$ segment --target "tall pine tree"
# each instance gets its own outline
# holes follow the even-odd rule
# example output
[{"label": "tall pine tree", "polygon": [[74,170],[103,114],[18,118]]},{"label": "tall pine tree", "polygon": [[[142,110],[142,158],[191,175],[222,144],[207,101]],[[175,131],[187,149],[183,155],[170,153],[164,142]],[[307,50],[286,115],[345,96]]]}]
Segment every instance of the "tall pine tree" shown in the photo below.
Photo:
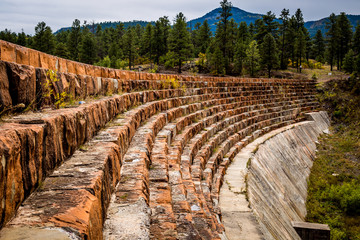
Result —
[{"label": "tall pine tree", "polygon": [[289,24],[289,10],[287,9],[283,9],[281,13],[280,18],[282,21],[279,28],[280,36],[281,47],[280,50],[280,68],[284,70],[285,69],[287,68],[288,62],[288,58],[289,58],[287,49],[288,37],[287,39]]},{"label": "tall pine tree", "polygon": [[330,65],[331,71],[333,71],[333,66],[335,62],[338,50],[339,44],[339,26],[337,20],[337,18],[333,12],[328,19],[328,21],[326,24],[326,29],[328,30],[326,34],[327,35],[328,47],[328,58],[327,60]]},{"label": "tall pine tree", "polygon": [[343,62],[343,60],[346,54],[349,50],[351,46],[352,34],[352,27],[348,18],[344,12],[340,12],[342,13],[337,17],[337,21],[339,29],[339,33],[338,38],[339,36],[338,44],[339,42],[338,49],[337,57],[338,61],[338,69],[340,69],[341,70]]},{"label": "tall pine tree", "polygon": [[313,40],[312,55],[315,59],[315,60],[323,63],[324,61],[325,48],[325,44],[323,36],[321,30],[318,30]]},{"label": "tall pine tree", "polygon": [[154,33],[154,41],[153,39],[154,44],[155,62],[159,65],[160,57],[164,55],[168,52],[168,41],[170,29],[170,21],[169,23],[168,17],[165,16],[160,18],[155,22]]},{"label": "tall pine tree", "polygon": [[271,70],[277,67],[278,65],[278,55],[276,43],[275,39],[271,33],[267,33],[265,36],[261,45],[261,62],[263,66],[267,69],[269,79],[271,76]]},{"label": "tall pine tree", "polygon": [[252,40],[254,41],[251,41],[247,49],[246,50],[246,63],[249,69],[250,74],[252,77],[256,75],[254,74],[259,70],[260,56],[260,55],[257,42],[255,41],[257,40]]},{"label": "tall pine tree", "polygon": [[230,24],[230,18],[232,15],[231,11],[232,7],[232,3],[227,1],[228,0],[224,0],[220,2],[221,7],[220,14],[220,21],[217,23],[216,38],[218,42],[220,48],[223,54],[223,58],[225,62],[225,71],[228,72],[229,70],[230,58],[229,60],[230,54],[230,29],[231,31]]},{"label": "tall pine tree", "polygon": [[54,36],[50,27],[46,26],[46,22],[39,22],[35,28],[35,33],[33,46],[35,49],[46,53],[53,54],[55,50],[55,41]]},{"label": "tall pine tree", "polygon": [[176,15],[175,21],[172,29],[171,30],[169,38],[169,50],[174,53],[174,56],[176,60],[178,68],[178,73],[181,73],[182,63],[183,61],[187,60],[190,56],[191,52],[190,35],[186,27],[186,19],[182,12],[180,12],[180,13]]},{"label": "tall pine tree", "polygon": [[81,31],[80,20],[76,19],[73,22],[68,39],[67,46],[68,44],[68,49],[70,53],[70,58],[73,60],[78,61],[79,59],[79,45],[81,41]]},{"label": "tall pine tree", "polygon": [[356,27],[355,32],[353,38],[353,44],[352,46],[356,55],[359,55],[360,53],[360,23],[358,23]]},{"label": "tall pine tree", "polygon": [[81,41],[79,45],[79,60],[84,63],[91,64],[92,64],[95,62],[96,58],[96,45],[95,41],[94,36],[86,26],[83,31],[83,36]]}]

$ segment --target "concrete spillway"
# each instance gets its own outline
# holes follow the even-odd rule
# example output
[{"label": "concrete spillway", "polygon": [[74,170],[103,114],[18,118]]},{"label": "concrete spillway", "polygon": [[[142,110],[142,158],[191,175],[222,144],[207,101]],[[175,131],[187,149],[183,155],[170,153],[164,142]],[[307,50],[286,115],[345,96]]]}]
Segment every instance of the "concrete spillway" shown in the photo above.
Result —
[{"label": "concrete spillway", "polygon": [[[225,177],[224,185],[221,190],[220,201],[226,233],[229,239],[300,239],[291,225],[291,221],[304,221],[306,214],[307,179],[314,160],[317,140],[320,134],[327,132],[330,124],[328,116],[325,112],[309,113],[309,121],[292,125],[267,134],[257,139],[246,147],[236,156]],[[246,192],[251,208],[247,208],[248,203],[245,199]],[[245,189],[245,177],[247,181],[247,193]]]},{"label": "concrete spillway", "polygon": [[[229,165],[240,150],[260,136],[273,130],[305,120],[305,114],[319,109],[314,80],[280,79],[251,79],[228,77],[200,77],[127,71],[92,66],[63,59],[6,42],[0,40],[0,109],[11,110],[23,106],[32,110],[3,120],[0,125],[0,155],[1,159],[0,176],[0,239],[168,239],[224,239],[224,227],[220,220],[221,212],[218,206],[220,188]],[[55,96],[47,97],[48,90],[61,97],[64,93],[71,99],[79,99],[79,104],[68,102],[66,108],[52,109],[48,106],[56,106]],[[48,74],[56,71],[57,79],[47,88]]]}]

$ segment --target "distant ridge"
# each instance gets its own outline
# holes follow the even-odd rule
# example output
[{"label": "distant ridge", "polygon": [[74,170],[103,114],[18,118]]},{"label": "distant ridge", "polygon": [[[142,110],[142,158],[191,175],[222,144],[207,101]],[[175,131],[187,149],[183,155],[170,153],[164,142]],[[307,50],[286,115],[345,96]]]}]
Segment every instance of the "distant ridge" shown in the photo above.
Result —
[{"label": "distant ridge", "polygon": [[[309,21],[305,22],[305,26],[308,30],[310,34],[310,36],[314,36],[316,34],[317,30],[321,30],[323,34],[323,35],[327,32],[326,27],[326,23],[328,19],[328,17],[315,21]],[[360,24],[360,15],[346,15],[348,18],[350,22],[353,27],[353,31],[355,31],[355,26],[356,28],[357,24]]]},{"label": "distant ridge", "polygon": [[[123,23],[125,28],[125,29],[129,27],[139,25],[143,27],[144,27],[151,22],[139,20],[132,20],[134,21],[120,22],[121,21],[111,22],[112,21],[96,23],[95,22],[94,27],[95,32],[97,27],[99,24],[102,28],[103,29],[110,28],[114,28],[121,23]],[[63,27],[56,31],[54,34],[56,34],[60,32],[69,30],[72,28],[70,27]],[[87,24],[87,26],[92,32],[92,24]]]},{"label": "distant ridge", "polygon": [[[193,29],[196,23],[203,23],[203,21],[207,20],[213,33],[216,31],[216,24],[219,20],[220,12],[221,8],[216,8],[203,16],[189,21],[187,23],[189,28]],[[232,17],[236,23],[245,22],[249,25],[251,23],[255,23],[256,20],[262,18],[263,14],[255,13],[251,13],[243,10],[237,7],[232,7]],[[328,18],[327,17],[319,20],[313,21],[309,21],[305,22],[305,26],[308,30],[312,38],[316,34],[317,30],[321,30],[324,35],[326,31],[326,22]],[[152,22],[137,20],[132,21],[124,22],[123,23],[126,29],[130,26],[135,26],[138,24],[144,27],[149,23],[154,23]],[[101,25],[103,30],[110,27],[115,28],[121,22],[119,21],[115,22],[105,22],[95,23],[95,30],[97,25]],[[359,22],[360,25],[360,15],[347,15],[354,29]],[[55,32],[56,35],[59,32],[68,30],[71,27],[62,28]],[[282,20],[277,19],[278,23]],[[87,26],[92,29],[90,25]]]},{"label": "distant ridge", "polygon": [[[245,22],[249,25],[251,23],[255,23],[256,20],[262,18],[263,14],[252,13],[248,12],[236,7],[232,7],[231,13],[234,14],[230,17],[235,20],[235,22],[239,23],[244,21]],[[216,24],[219,20],[218,17],[220,16],[220,12],[221,8],[217,8],[199,18],[188,21],[188,26],[192,29],[194,28],[195,24],[199,22],[201,23],[207,20],[209,24],[212,31],[215,32],[216,30]]]}]

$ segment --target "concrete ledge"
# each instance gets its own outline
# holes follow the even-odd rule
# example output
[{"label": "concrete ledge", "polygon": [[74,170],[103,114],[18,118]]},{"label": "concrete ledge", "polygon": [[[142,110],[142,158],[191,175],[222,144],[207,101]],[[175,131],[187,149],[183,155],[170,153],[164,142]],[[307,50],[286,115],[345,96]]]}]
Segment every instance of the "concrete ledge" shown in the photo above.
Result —
[{"label": "concrete ledge", "polygon": [[330,238],[330,229],[328,225],[326,224],[322,224],[303,222],[293,222],[295,221],[291,222],[291,223],[295,230],[298,234],[302,240],[329,240]]}]

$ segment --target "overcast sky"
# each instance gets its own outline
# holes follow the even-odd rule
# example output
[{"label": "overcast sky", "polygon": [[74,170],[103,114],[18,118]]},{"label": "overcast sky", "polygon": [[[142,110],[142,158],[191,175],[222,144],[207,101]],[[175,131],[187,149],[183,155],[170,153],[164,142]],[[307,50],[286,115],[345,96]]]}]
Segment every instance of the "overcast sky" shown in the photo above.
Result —
[{"label": "overcast sky", "polygon": [[[220,0],[123,0],[59,0],[55,1],[51,0],[0,0],[0,30],[9,29],[15,32],[21,32],[22,28],[28,34],[33,34],[37,23],[43,21],[55,31],[62,27],[70,26],[75,18],[80,19],[82,23],[85,20],[92,22],[108,21],[155,20],[162,16],[168,16],[171,21],[178,12],[183,12],[189,21],[190,20],[202,16],[215,8],[219,7]],[[289,9],[292,15],[298,7],[302,10],[305,21],[316,20],[329,16],[333,11],[336,15],[343,11],[349,14],[353,14],[360,15],[360,0],[279,0],[275,1],[263,0],[232,0],[232,5],[249,12],[265,14],[268,11],[272,11],[278,16],[283,8]]]}]

